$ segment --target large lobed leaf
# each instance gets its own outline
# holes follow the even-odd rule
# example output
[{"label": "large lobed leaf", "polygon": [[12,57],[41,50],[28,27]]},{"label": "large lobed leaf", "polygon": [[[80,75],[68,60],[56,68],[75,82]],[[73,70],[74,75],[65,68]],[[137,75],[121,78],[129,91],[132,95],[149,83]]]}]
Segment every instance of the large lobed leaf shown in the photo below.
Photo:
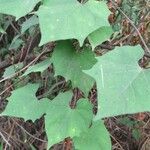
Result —
[{"label": "large lobed leaf", "polygon": [[108,20],[107,18],[110,13],[107,6],[105,2],[99,2],[94,0],[90,0],[86,3],[84,5],[79,3],[77,0],[49,0],[45,0],[37,12],[37,14],[39,18],[40,27],[42,35],[42,39],[41,40],[40,45],[42,45],[50,41],[69,39],[74,38],[79,40],[80,44],[81,45],[82,45],[84,40],[90,33],[99,28],[103,26],[107,26],[109,25]]},{"label": "large lobed leaf", "polygon": [[150,70],[145,70],[139,67],[138,62],[138,60],[142,57],[143,53],[142,47],[138,46],[131,47],[129,46],[125,46],[123,47],[117,48],[113,51],[101,57],[97,58],[98,62],[91,70],[85,72],[95,78],[96,82],[97,82],[98,94],[98,112],[95,119],[97,119],[118,115],[134,113],[146,111],[150,111]]},{"label": "large lobed leaf", "polygon": [[15,16],[16,18],[17,19],[18,19],[23,16],[27,14],[32,11],[36,4],[40,1],[42,0],[0,0],[0,13],[11,15]]},{"label": "large lobed leaf", "polygon": [[51,102],[48,108],[46,117],[45,118],[45,125],[48,138],[48,147],[52,146],[54,144],[59,142],[63,140],[64,138],[69,137],[79,136],[81,132],[82,132],[88,129],[89,126],[92,119],[93,114],[92,113],[92,107],[88,100],[82,99],[77,103],[77,105],[76,109],[70,109],[69,105],[68,104],[72,97],[72,94],[69,92],[67,92],[63,94],[59,94],[59,96],[57,96],[53,102]]},{"label": "large lobed leaf", "polygon": [[60,43],[59,41],[54,51],[51,61],[53,62],[56,74],[56,75],[60,75],[64,76],[67,80],[71,80],[72,82],[73,87],[77,87],[81,89],[87,96],[88,94],[88,93],[92,87],[95,81],[93,78],[83,72],[82,70],[86,70],[91,68],[96,62],[96,60],[92,51],[91,50],[91,49],[86,48],[81,52],[76,52],[75,48],[72,45],[70,41],[61,41]]},{"label": "large lobed leaf", "polygon": [[[84,5],[79,3],[77,0],[68,0],[70,1],[62,0],[61,1],[55,0],[44,0],[38,11],[35,13],[38,15],[39,19],[40,27],[42,35],[40,46],[50,41],[51,41],[74,38],[79,40],[81,46],[83,42],[88,35],[99,28],[105,26],[109,26],[108,20],[107,18],[110,13],[107,6],[105,2],[99,2],[95,0],[90,0],[86,3]],[[40,0],[7,0],[0,0],[0,13],[12,15],[16,17],[16,19],[18,19],[23,16],[24,16],[33,10],[36,5]],[[38,23],[37,19],[35,23],[31,20],[29,20],[32,24],[37,24]]]}]

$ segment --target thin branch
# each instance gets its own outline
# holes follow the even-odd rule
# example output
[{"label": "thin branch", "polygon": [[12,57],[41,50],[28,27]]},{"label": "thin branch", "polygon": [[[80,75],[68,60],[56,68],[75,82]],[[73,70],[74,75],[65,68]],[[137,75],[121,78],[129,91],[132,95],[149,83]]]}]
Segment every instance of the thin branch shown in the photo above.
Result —
[{"label": "thin branch", "polygon": [[18,81],[10,85],[1,92],[0,95],[1,96],[15,85],[16,85],[22,81],[23,80],[27,78],[27,76],[24,78],[22,78]]},{"label": "thin branch", "polygon": [[31,134],[25,129],[23,128],[25,127],[23,127],[13,119],[13,120],[17,125],[18,126],[31,137],[37,140],[42,142],[47,143],[47,141],[45,140],[40,139],[36,137]]},{"label": "thin branch", "polygon": [[18,33],[20,36],[21,34],[17,28],[16,28],[12,22],[11,20],[10,23],[10,24],[17,34]]},{"label": "thin branch", "polygon": [[53,85],[52,86],[47,92],[42,94],[43,95],[39,95],[38,98],[39,99],[46,97],[48,94],[52,94],[52,91],[57,87],[60,85],[64,86],[62,85],[64,85],[66,81],[62,80],[64,81],[57,82]]},{"label": "thin branch", "polygon": [[[12,84],[3,90],[0,94],[0,96],[1,96],[11,88],[13,87],[11,86],[15,85],[16,85],[26,78],[27,77],[23,78],[18,81],[14,83],[13,84],[13,85]],[[43,54],[43,55],[49,53],[50,51],[50,50],[44,53]],[[35,58],[35,57],[34,56],[34,58]]]},{"label": "thin branch", "polygon": [[119,8],[113,0],[110,0],[112,3],[116,8],[116,10],[117,8],[119,12],[123,14],[125,18],[129,21],[132,26],[136,31],[140,38],[143,45],[144,45],[146,52],[146,54],[147,52],[149,56],[150,54],[150,50],[144,40],[144,39],[138,29],[134,24],[132,20]]},{"label": "thin branch", "polygon": [[[12,126],[12,127],[8,136],[7,141],[9,142],[12,135],[12,133],[14,129],[14,122]],[[4,149],[5,150],[7,150],[7,147],[10,146],[10,144],[9,146],[7,142]]]},{"label": "thin branch", "polygon": [[40,35],[38,31],[36,35],[35,33],[35,35],[32,39],[31,41],[31,38],[28,38],[27,41],[26,45],[25,45],[22,47],[20,52],[15,56],[14,55],[13,61],[13,63],[11,58],[9,58],[1,62],[0,63],[0,70],[2,70],[10,66],[10,65],[18,63],[23,61],[27,59],[30,59],[32,56],[32,54],[31,54],[27,56],[27,53],[32,50],[36,47],[37,47],[40,41]]},{"label": "thin branch", "polygon": [[125,150],[123,148],[116,138],[111,134],[110,135],[114,141],[118,144],[121,149],[121,150]]},{"label": "thin branch", "polygon": [[0,130],[0,135],[4,141],[7,145],[12,146],[10,144],[5,137],[1,132]]},{"label": "thin branch", "polygon": [[[12,64],[11,58],[9,58],[1,62],[0,63],[0,70],[6,69],[8,67],[12,65],[14,65],[18,63],[19,63],[19,58],[21,57],[21,53],[19,51],[19,54],[14,57],[14,60]],[[32,54],[31,54],[27,56],[27,60],[32,60],[37,56],[35,56]],[[22,60],[20,62],[24,61],[24,59],[22,56]]]},{"label": "thin branch", "polygon": [[[47,50],[47,48],[44,48],[46,49],[42,51],[41,54],[40,54],[33,60],[27,65],[15,73],[1,80],[0,79],[0,83],[7,80],[8,79],[12,78],[16,76],[27,69],[28,68],[39,60],[39,59]],[[53,46],[53,43],[52,44]]]}]

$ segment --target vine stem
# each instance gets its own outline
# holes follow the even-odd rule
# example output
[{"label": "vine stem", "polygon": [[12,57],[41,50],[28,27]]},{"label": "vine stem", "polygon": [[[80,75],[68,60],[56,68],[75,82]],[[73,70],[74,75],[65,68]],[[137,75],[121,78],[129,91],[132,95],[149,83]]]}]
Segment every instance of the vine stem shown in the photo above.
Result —
[{"label": "vine stem", "polygon": [[129,21],[132,26],[136,31],[140,38],[140,39],[144,46],[146,50],[146,52],[149,56],[150,54],[150,50],[144,40],[144,39],[138,29],[130,18],[123,12],[121,8],[119,8],[113,0],[109,0],[113,3],[112,4],[117,8],[115,9],[119,9],[117,10],[122,13],[127,20]]}]

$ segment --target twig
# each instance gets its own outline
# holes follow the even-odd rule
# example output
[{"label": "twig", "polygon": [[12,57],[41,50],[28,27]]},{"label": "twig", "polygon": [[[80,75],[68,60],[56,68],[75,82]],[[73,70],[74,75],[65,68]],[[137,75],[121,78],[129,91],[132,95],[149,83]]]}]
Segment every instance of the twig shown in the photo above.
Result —
[{"label": "twig", "polygon": [[24,71],[32,65],[37,62],[40,57],[47,51],[47,48],[40,53],[42,54],[40,54],[32,61],[27,65],[15,73],[1,80],[0,79],[0,83],[8,79],[12,78],[16,76],[20,73]]},{"label": "twig", "polygon": [[[12,84],[3,90],[0,94],[0,96],[1,96],[11,88],[12,88],[12,86],[17,84],[19,83],[26,78],[26,77],[21,79],[15,83],[13,83],[13,85]],[[43,54],[48,54],[46,53],[51,51],[49,51],[48,51]]]},{"label": "twig", "polygon": [[25,129],[23,128],[25,127],[23,127],[13,119],[13,120],[17,125],[18,126],[25,132],[30,136],[35,139],[42,142],[47,143],[47,141],[45,140],[40,139],[36,137],[31,134]]},{"label": "twig", "polygon": [[[21,55],[21,53],[20,53],[14,57],[13,64],[12,63],[11,58],[7,58],[7,59],[1,62],[0,63],[0,70],[6,69],[8,67],[12,65],[17,64]],[[37,56],[35,56],[32,54],[31,54],[27,56],[27,60],[32,60]],[[22,58],[21,62],[24,61],[24,58]]]},{"label": "twig", "polygon": [[0,130],[0,135],[7,145],[12,146],[10,144],[5,137],[1,132]]},{"label": "twig", "polygon": [[26,61],[27,58],[30,51],[32,50],[39,44],[40,40],[39,41],[40,37],[40,33],[38,32],[33,36],[35,37],[29,37],[27,40],[27,44],[26,45],[22,47],[21,52],[22,50],[22,53],[20,57],[19,62],[23,61],[22,60]]},{"label": "twig", "polygon": [[146,54],[147,52],[149,56],[150,54],[150,50],[144,40],[144,39],[138,29],[134,24],[132,20],[119,8],[113,0],[110,0],[112,3],[116,8],[117,10],[118,8],[118,11],[122,13],[124,16],[130,23],[131,24],[138,34],[141,40],[141,41],[143,44],[146,50]]},{"label": "twig", "polygon": [[21,34],[17,28],[16,28],[12,22],[11,20],[10,23],[10,24],[12,27],[16,32],[16,34],[17,32],[20,36]]},{"label": "twig", "polygon": [[66,81],[62,80],[64,81],[56,82],[46,93],[42,93],[44,94],[38,96],[37,98],[40,99],[45,97],[49,94],[51,94],[54,89],[58,86],[62,84],[63,86]]},{"label": "twig", "polygon": [[32,39],[31,41],[31,38],[28,38],[27,41],[26,45],[25,45],[22,47],[20,52],[15,56],[14,56],[13,60],[14,58],[13,63],[11,59],[12,58],[9,58],[1,62],[0,63],[0,70],[6,69],[5,68],[10,66],[10,65],[18,63],[24,61],[26,59],[30,59],[32,56],[35,57],[31,54],[27,56],[27,52],[31,51],[32,50],[36,47],[38,46],[40,40],[40,36],[39,31]]},{"label": "twig", "polygon": [[120,143],[119,143],[115,137],[111,134],[110,135],[114,141],[118,144],[121,149],[124,150]]},{"label": "twig", "polygon": [[[20,145],[16,142],[19,142],[23,144],[25,143],[15,137],[10,136],[10,137],[12,145],[9,146],[15,145],[13,144]],[[6,135],[7,136],[9,136],[9,135],[6,131],[2,130]]]},{"label": "twig", "polygon": [[[8,136],[7,141],[9,142],[10,139],[12,135],[12,133],[14,129],[14,123],[13,123],[12,127]],[[7,147],[10,146],[6,143],[4,150],[7,150]]]},{"label": "twig", "polygon": [[28,77],[26,77],[21,79],[15,83],[14,82],[12,86],[12,84],[5,89],[0,93],[0,97],[1,96],[10,89],[15,85],[19,83],[26,78]]}]

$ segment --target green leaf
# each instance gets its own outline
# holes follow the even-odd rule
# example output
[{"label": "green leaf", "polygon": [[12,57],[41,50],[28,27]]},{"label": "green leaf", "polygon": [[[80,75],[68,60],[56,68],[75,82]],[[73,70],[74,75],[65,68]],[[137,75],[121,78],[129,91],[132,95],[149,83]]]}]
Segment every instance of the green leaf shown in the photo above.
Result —
[{"label": "green leaf", "polygon": [[133,128],[136,122],[135,120],[132,120],[128,117],[124,117],[119,119],[119,123],[120,123],[130,128]]},{"label": "green leaf", "polygon": [[20,117],[26,119],[24,120],[28,120],[30,119],[34,121],[39,118],[44,114],[49,103],[49,101],[44,99],[40,101],[38,101],[35,95],[36,92],[39,86],[38,84],[29,84],[21,88],[17,89],[13,91],[11,96],[8,99],[9,102],[4,111],[1,115],[6,116]]},{"label": "green leaf", "polygon": [[95,30],[102,26],[107,26],[109,25],[108,20],[107,18],[110,13],[107,6],[105,2],[99,2],[94,0],[90,0],[86,3],[84,5],[79,3],[77,0],[62,0],[60,1],[56,0],[54,1],[50,0],[48,1],[44,1],[42,7],[41,5],[38,11],[37,10],[37,14],[39,17],[40,28],[41,30],[42,36],[40,44],[40,46],[50,41],[53,41],[66,39],[70,39],[74,38],[79,40],[81,46],[83,42],[87,36]]},{"label": "green leaf", "polygon": [[111,142],[108,131],[107,130],[103,122],[104,121],[96,121],[98,122],[94,122],[90,128],[88,128],[84,133],[83,131],[79,137],[77,137],[73,138],[74,144],[76,150],[89,150],[87,149],[96,150],[111,150]]},{"label": "green leaf", "polygon": [[51,59],[54,65],[55,69],[56,75],[61,75],[65,77],[67,81],[68,80],[71,80],[72,82],[73,87],[77,87],[81,89],[87,96],[88,94],[94,83],[95,82],[93,78],[92,78],[81,70],[86,70],[91,68],[96,62],[96,60],[93,53],[90,49],[86,48],[81,52],[76,52],[70,41],[60,41],[62,42],[58,42]]},{"label": "green leaf", "polygon": [[94,77],[97,82],[98,94],[98,112],[95,119],[97,119],[118,115],[134,113],[148,111],[150,111],[150,71],[149,69],[145,70],[139,67],[138,62],[138,60],[142,57],[143,53],[142,47],[138,46],[131,47],[129,46],[125,46],[119,48],[119,47],[103,56],[98,58],[98,63],[90,70],[85,72],[93,77]]},{"label": "green leaf", "polygon": [[30,143],[31,150],[36,150],[36,148],[31,144]]},{"label": "green leaf", "polygon": [[9,47],[9,50],[14,49],[18,49],[21,45],[21,43],[22,45],[24,41],[20,38],[20,35],[18,35],[14,37]]},{"label": "green leaf", "polygon": [[139,140],[141,136],[140,130],[138,129],[133,129],[132,132],[132,136],[137,140]]},{"label": "green leaf", "polygon": [[38,24],[39,22],[38,17],[34,15],[28,19],[24,22],[23,23],[21,26],[21,33],[23,33],[31,27]]},{"label": "green leaf", "polygon": [[92,113],[92,106],[89,102],[88,100],[82,99],[78,101],[76,109],[71,109],[69,105],[69,101],[70,101],[72,97],[72,93],[70,92],[64,92],[66,93],[59,94],[49,105],[45,118],[45,125],[46,131],[48,138],[48,148],[52,146],[52,145],[61,141],[65,139],[63,138],[70,137],[79,136],[80,133],[86,130],[89,126],[92,119],[93,114]]},{"label": "green leaf", "polygon": [[3,150],[3,146],[4,145],[0,144],[0,150]]},{"label": "green leaf", "polygon": [[23,64],[21,63],[17,63],[19,64],[12,65],[6,68],[4,73],[3,78],[7,78],[16,73],[17,70],[23,67]]},{"label": "green leaf", "polygon": [[22,76],[25,76],[33,72],[42,72],[48,68],[51,64],[51,62],[49,58],[45,60],[32,66],[30,66]]},{"label": "green leaf", "polygon": [[0,0],[0,13],[5,14],[12,15],[16,17],[16,19],[18,19],[23,16],[24,16],[30,12],[32,11],[35,6],[40,0]]},{"label": "green leaf", "polygon": [[112,28],[109,26],[105,26],[103,27],[102,27],[95,31],[91,33],[88,37],[90,44],[91,42],[92,48],[93,49],[97,46],[99,45],[106,40],[108,40],[113,32]]}]

